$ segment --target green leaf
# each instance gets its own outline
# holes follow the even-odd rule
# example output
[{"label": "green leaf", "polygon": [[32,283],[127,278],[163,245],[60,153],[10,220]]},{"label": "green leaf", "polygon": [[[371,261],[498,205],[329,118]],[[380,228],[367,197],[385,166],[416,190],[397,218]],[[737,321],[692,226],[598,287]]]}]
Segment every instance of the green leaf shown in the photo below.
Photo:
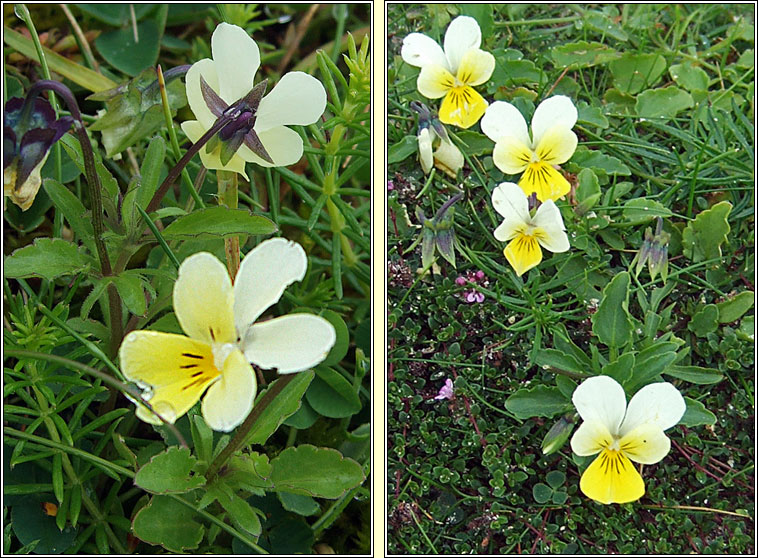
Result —
[{"label": "green leaf", "polygon": [[61,554],[71,547],[77,534],[77,529],[67,526],[61,531],[56,524],[55,517],[49,516],[43,511],[41,505],[46,502],[52,503],[54,499],[53,494],[30,494],[20,498],[11,508],[10,515],[10,522],[14,533],[21,545],[30,545],[36,541],[36,545],[33,550],[34,554]]},{"label": "green leaf", "polygon": [[538,483],[534,485],[532,490],[534,499],[537,503],[542,504],[547,503],[550,499],[553,493],[553,489],[542,483]]},{"label": "green leaf", "polygon": [[224,481],[227,485],[237,490],[243,490],[251,492],[258,495],[264,495],[264,489],[271,489],[273,486],[270,479],[271,471],[271,466],[266,455],[254,452],[232,456],[225,466]]},{"label": "green leaf", "polygon": [[344,358],[347,353],[350,339],[348,329],[342,317],[338,314],[330,310],[324,310],[319,315],[330,322],[335,329],[336,335],[335,343],[326,358],[322,361],[321,366],[331,366],[339,363]]},{"label": "green leaf", "polygon": [[672,215],[671,210],[664,206],[659,202],[655,200],[644,198],[634,198],[627,201],[624,205],[622,212],[623,216],[629,223],[634,225],[641,224],[651,221],[656,217],[666,218]]},{"label": "green leaf", "polygon": [[709,80],[707,73],[701,68],[695,65],[691,62],[685,62],[683,63],[670,66],[669,73],[676,83],[689,91],[700,90],[708,90]]},{"label": "green leaf", "polygon": [[564,483],[566,479],[566,475],[561,471],[551,471],[547,473],[546,478],[547,483],[554,489],[560,488]]},{"label": "green leaf", "polygon": [[619,57],[620,55],[616,50],[608,46],[598,42],[588,42],[582,40],[557,46],[552,48],[551,55],[557,67],[565,68],[571,66],[578,68],[584,68],[606,63]]},{"label": "green leaf", "polygon": [[191,471],[198,459],[191,455],[189,449],[176,446],[172,446],[165,451],[155,456],[146,464],[138,470],[133,483],[149,492],[157,494],[183,493],[205,485],[205,478],[200,475],[192,475]]},{"label": "green leaf", "polygon": [[191,423],[191,430],[193,441],[193,445],[198,455],[198,458],[208,464],[211,463],[213,451],[213,432],[200,413],[190,417]]},{"label": "green leaf", "polygon": [[[101,4],[75,4],[78,9],[98,20],[116,27],[131,23],[131,13],[129,4]],[[146,4],[136,4],[133,6],[136,22],[141,19],[154,8],[154,5]]]},{"label": "green leaf", "polygon": [[285,420],[283,424],[302,430],[310,428],[318,419],[320,415],[314,411],[306,399],[301,401],[300,408],[292,415]]},{"label": "green leaf", "polygon": [[345,418],[357,413],[361,408],[360,400],[355,388],[338,372],[331,368],[319,366],[315,370],[317,375],[306,393],[306,399],[313,409],[321,415],[331,418]]},{"label": "green leaf", "polygon": [[[266,408],[254,423],[247,438],[247,444],[264,444],[268,439],[278,428],[285,419],[296,412],[304,394],[314,377],[314,371],[299,372],[294,379],[290,381]],[[282,381],[280,377],[277,382]]]},{"label": "green leaf", "polygon": [[623,353],[618,359],[602,367],[602,375],[606,375],[613,378],[622,385],[624,385],[630,380],[635,362],[635,357],[633,353]]},{"label": "green leaf", "polygon": [[93,238],[93,230],[91,218],[87,217],[88,211],[81,202],[69,189],[53,179],[45,179],[43,182],[43,187],[54,204],[57,210],[61,212],[78,238],[85,242]]},{"label": "green leaf", "polygon": [[695,366],[672,365],[668,367],[664,373],[671,376],[687,381],[694,384],[703,385],[718,383],[723,379],[723,375],[718,370],[711,368],[706,368]]},{"label": "green leaf", "polygon": [[732,208],[732,204],[727,201],[722,201],[708,209],[699,213],[695,219],[687,224],[682,235],[682,246],[684,255],[695,263],[705,260],[721,257],[721,246],[725,241],[730,229],[727,219]]},{"label": "green leaf", "polygon": [[533,353],[534,364],[544,367],[545,366],[564,371],[584,374],[588,371],[585,366],[578,362],[576,358],[558,349],[540,349]]},{"label": "green leaf", "polygon": [[471,156],[479,156],[491,153],[494,147],[494,143],[486,136],[477,132],[469,130],[465,130],[456,132],[455,136],[465,144],[460,146],[462,152]]},{"label": "green leaf", "polygon": [[287,448],[271,461],[272,470],[271,477],[276,491],[290,492],[295,494],[332,499],[339,498],[347,491],[361,484],[366,479],[361,466],[353,460],[342,456],[338,451],[330,448],[319,448],[309,445]]},{"label": "green leaf", "polygon": [[317,514],[320,510],[320,506],[318,504],[312,497],[304,495],[290,493],[288,492],[278,492],[277,495],[284,509],[303,516],[309,516]]},{"label": "green leaf", "polygon": [[577,178],[578,183],[576,191],[576,197],[578,204],[574,211],[580,216],[583,215],[595,205],[601,196],[601,191],[598,179],[594,172],[588,168],[584,168],[578,173]]},{"label": "green leaf", "polygon": [[637,387],[645,385],[666,371],[669,366],[676,361],[678,357],[674,349],[670,347],[674,343],[659,343],[644,350],[637,354],[631,380],[623,386],[630,391],[636,391]]},{"label": "green leaf", "polygon": [[561,392],[557,387],[549,386],[539,385],[530,389],[522,388],[517,391],[506,399],[504,405],[506,409],[520,419],[526,419],[539,416],[549,418],[573,408],[571,403]]},{"label": "green leaf", "polygon": [[142,282],[140,276],[127,270],[119,275],[111,278],[116,287],[121,298],[129,311],[133,314],[139,316],[144,316],[146,309],[146,302]]},{"label": "green leaf", "polygon": [[593,29],[604,36],[610,36],[619,41],[627,41],[628,37],[626,32],[606,14],[594,11],[587,11],[583,17],[583,22],[588,28]]},{"label": "green leaf", "polygon": [[148,19],[139,23],[135,32],[132,26],[125,27],[100,34],[95,40],[95,46],[106,61],[117,69],[131,76],[135,76],[144,69],[154,66],[157,62],[161,33],[155,21]]},{"label": "green leaf", "polygon": [[602,129],[609,127],[609,121],[605,116],[601,107],[595,106],[590,106],[587,102],[582,101],[577,104],[578,114],[578,122],[596,127]]},{"label": "green leaf", "polygon": [[493,5],[486,3],[463,3],[458,6],[460,15],[464,15],[472,17],[476,20],[481,30],[483,38],[484,37],[490,36],[494,28],[493,9]]},{"label": "green leaf", "polygon": [[195,511],[180,503],[170,496],[157,495],[152,497],[151,501],[137,513],[132,522],[132,530],[138,538],[148,543],[162,546],[170,551],[180,553],[188,550],[197,548],[205,533],[205,529],[203,525],[195,521]]},{"label": "green leaf", "polygon": [[572,163],[576,163],[579,166],[585,168],[591,168],[597,172],[599,170],[604,172],[609,175],[627,176],[631,175],[631,170],[619,159],[615,157],[607,155],[599,151],[595,151],[584,148],[581,148],[576,151],[571,160]]},{"label": "green leaf", "polygon": [[707,410],[703,404],[688,397],[684,397],[686,405],[686,410],[679,423],[687,427],[692,427],[704,425],[712,425],[716,423],[716,416],[711,412]]},{"label": "green leaf", "polygon": [[557,375],[555,379],[556,380],[556,384],[560,391],[567,399],[571,399],[572,396],[577,386],[576,382],[570,378],[564,375]]},{"label": "green leaf", "polygon": [[90,260],[83,255],[75,245],[62,239],[44,238],[37,238],[33,244],[17,250],[4,259],[4,273],[7,278],[15,278],[40,277],[50,280],[63,275],[77,274],[88,271]]},{"label": "green leaf", "polygon": [[145,154],[143,160],[140,170],[141,177],[140,186],[136,200],[140,207],[146,209],[150,201],[160,185],[160,176],[166,153],[166,146],[165,142],[161,136],[155,136],[151,141]]},{"label": "green leaf", "polygon": [[707,334],[715,332],[718,327],[719,315],[719,311],[717,306],[713,304],[706,305],[693,315],[691,320],[687,325],[688,329],[694,333],[697,337],[706,337]]},{"label": "green leaf", "polygon": [[418,138],[414,135],[406,135],[398,142],[389,147],[388,154],[387,164],[393,164],[401,162],[411,155],[418,151]]},{"label": "green leaf", "polygon": [[609,68],[614,78],[614,84],[622,93],[635,94],[657,83],[666,68],[666,60],[659,54],[643,54],[625,53],[618,59],[609,62]]},{"label": "green leaf", "polygon": [[614,277],[603,290],[603,298],[599,304],[597,312],[592,315],[592,330],[601,342],[609,347],[621,348],[632,340],[633,326],[628,309],[628,304],[630,277],[628,272],[621,272]]},{"label": "green leaf", "polygon": [[178,218],[164,229],[163,235],[166,240],[183,239],[202,237],[218,237],[235,234],[258,235],[266,235],[275,233],[278,229],[275,223],[266,217],[255,215],[244,209],[233,209],[223,206],[216,206],[198,210],[192,213]]},{"label": "green leaf", "polygon": [[749,309],[753,307],[755,299],[755,293],[752,291],[744,291],[731,298],[721,302],[716,305],[718,309],[719,313],[718,319],[720,323],[730,323],[735,321],[742,317]]},{"label": "green leaf", "polygon": [[251,507],[249,503],[234,493],[227,494],[220,491],[217,495],[217,499],[237,527],[254,536],[260,535],[262,531],[261,521],[259,516],[264,514],[255,508]]},{"label": "green leaf", "polygon": [[681,111],[694,107],[694,101],[691,95],[687,92],[675,86],[668,86],[670,87],[648,90],[644,91],[638,95],[635,107],[636,112],[640,117],[649,118],[672,118]]}]

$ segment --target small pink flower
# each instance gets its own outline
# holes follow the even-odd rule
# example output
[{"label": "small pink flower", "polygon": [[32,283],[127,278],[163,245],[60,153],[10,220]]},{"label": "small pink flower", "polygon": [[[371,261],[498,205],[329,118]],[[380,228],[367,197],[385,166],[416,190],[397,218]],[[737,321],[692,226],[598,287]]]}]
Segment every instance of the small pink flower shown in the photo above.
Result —
[{"label": "small pink flower", "polygon": [[456,284],[460,286],[462,286],[466,284],[467,280],[463,276],[459,276],[456,280]]},{"label": "small pink flower", "polygon": [[388,180],[387,185],[388,192],[394,190],[394,183],[392,180]]},{"label": "small pink flower", "polygon": [[466,292],[465,300],[469,303],[479,302],[479,303],[483,302],[485,298],[483,294],[473,290],[467,293]]},{"label": "small pink flower", "polygon": [[486,277],[483,271],[480,270],[476,272],[475,276],[477,280],[481,280]]},{"label": "small pink flower", "polygon": [[450,399],[454,399],[454,391],[453,384],[452,380],[448,378],[445,382],[445,385],[440,388],[438,395],[434,397],[435,400]]}]

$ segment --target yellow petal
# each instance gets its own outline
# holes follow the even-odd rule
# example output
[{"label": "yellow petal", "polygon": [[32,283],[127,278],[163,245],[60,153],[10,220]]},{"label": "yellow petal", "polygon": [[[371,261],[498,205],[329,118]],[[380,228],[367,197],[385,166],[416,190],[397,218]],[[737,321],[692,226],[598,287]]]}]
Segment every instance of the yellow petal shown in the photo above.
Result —
[{"label": "yellow petal", "polygon": [[523,172],[531,162],[532,154],[531,149],[517,138],[513,136],[508,136],[498,139],[493,150],[493,161],[498,168],[504,173],[513,175]]},{"label": "yellow petal", "polygon": [[470,49],[464,54],[457,72],[457,78],[464,84],[471,86],[481,85],[487,81],[491,76],[495,67],[495,60],[493,55],[479,49]]},{"label": "yellow petal", "polygon": [[562,126],[553,126],[546,131],[537,145],[535,151],[540,161],[550,164],[561,164],[569,160],[573,154],[577,146],[578,141],[576,136],[573,131]]},{"label": "yellow petal", "polygon": [[226,267],[214,256],[206,252],[200,252],[185,259],[180,266],[177,280],[174,287],[173,296],[174,309],[178,320],[184,331],[188,336],[211,345],[215,343],[235,343],[237,338],[233,314],[234,297],[232,286]]},{"label": "yellow petal", "polygon": [[555,169],[551,165],[538,160],[528,165],[518,184],[523,189],[527,196],[534,192],[537,194],[537,199],[543,202],[549,200],[555,201],[569,192],[571,188],[570,183],[564,178],[562,174]]},{"label": "yellow petal", "polygon": [[[133,331],[126,336],[119,350],[120,364],[126,378],[136,382],[146,389],[146,398],[155,411],[167,421],[172,423],[190,409],[197,402],[204,391],[221,373],[215,367],[211,347],[204,343],[179,335],[150,331]],[[144,421],[154,424],[161,424],[160,419],[142,405],[138,404],[137,416]]]},{"label": "yellow petal", "polygon": [[474,125],[482,116],[486,110],[488,105],[482,96],[472,88],[468,86],[461,86],[450,89],[445,97],[439,112],[440,121],[446,124],[453,124],[465,129]]},{"label": "yellow petal", "polygon": [[448,69],[439,65],[430,65],[422,67],[417,80],[417,88],[420,93],[427,98],[434,99],[442,97],[455,85],[455,79]]},{"label": "yellow petal", "polygon": [[583,474],[580,481],[580,488],[585,495],[592,499],[604,504],[617,503],[625,503],[635,501],[642,497],[645,491],[644,481],[631,462],[623,453],[615,450],[604,450],[590,465]]},{"label": "yellow petal", "polygon": [[542,253],[536,237],[522,233],[515,237],[504,250],[504,254],[507,260],[511,265],[518,276],[539,264],[542,258]]}]

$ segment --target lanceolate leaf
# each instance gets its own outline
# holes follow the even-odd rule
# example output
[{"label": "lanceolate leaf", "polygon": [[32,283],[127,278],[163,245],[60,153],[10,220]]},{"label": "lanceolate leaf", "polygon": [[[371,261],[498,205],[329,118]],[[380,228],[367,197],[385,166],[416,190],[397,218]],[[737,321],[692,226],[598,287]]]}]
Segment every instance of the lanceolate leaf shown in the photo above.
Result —
[{"label": "lanceolate leaf", "polygon": [[330,448],[320,448],[310,445],[287,448],[271,461],[272,470],[271,477],[275,490],[316,497],[335,499],[340,497],[347,491],[361,484],[365,478],[360,464],[351,459],[343,457],[338,451]]},{"label": "lanceolate leaf", "polygon": [[266,217],[255,215],[244,209],[232,209],[222,206],[206,208],[178,218],[163,231],[163,235],[167,240],[203,237],[216,237],[235,234],[260,235],[267,235],[278,231],[275,223]]},{"label": "lanceolate leaf", "polygon": [[33,244],[17,250],[4,260],[4,276],[11,278],[41,277],[50,280],[60,276],[80,273],[88,269],[91,260],[80,251],[76,245],[61,239],[39,238]]},{"label": "lanceolate leaf", "polygon": [[603,291],[603,298],[599,305],[597,312],[592,317],[593,331],[600,341],[608,347],[621,348],[632,340],[633,327],[628,310],[628,302],[630,278],[628,272],[623,272],[616,275]]}]

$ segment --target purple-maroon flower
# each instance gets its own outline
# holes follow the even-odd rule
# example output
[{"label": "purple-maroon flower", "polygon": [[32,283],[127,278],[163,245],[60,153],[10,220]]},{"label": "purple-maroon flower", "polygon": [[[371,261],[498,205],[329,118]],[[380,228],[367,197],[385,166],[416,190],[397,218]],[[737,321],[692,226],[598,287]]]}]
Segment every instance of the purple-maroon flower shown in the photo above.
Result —
[{"label": "purple-maroon flower", "polygon": [[465,298],[466,302],[471,303],[477,302],[479,303],[483,302],[485,298],[484,294],[481,293],[475,290],[472,290],[465,293]]},{"label": "purple-maroon flower", "polygon": [[435,400],[450,399],[454,399],[454,391],[453,384],[452,380],[448,378],[445,383],[440,389],[438,395],[434,397]]}]

